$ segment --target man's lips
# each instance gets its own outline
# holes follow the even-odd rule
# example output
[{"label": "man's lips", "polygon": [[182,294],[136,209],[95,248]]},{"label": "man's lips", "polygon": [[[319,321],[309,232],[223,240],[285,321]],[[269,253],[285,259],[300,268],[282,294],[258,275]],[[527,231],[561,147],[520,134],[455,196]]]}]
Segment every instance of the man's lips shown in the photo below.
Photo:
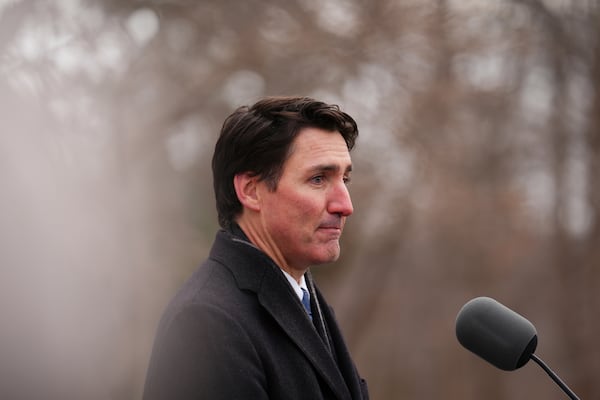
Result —
[{"label": "man's lips", "polygon": [[322,225],[318,227],[320,228],[318,229],[331,230],[341,230],[341,226],[337,225]]},{"label": "man's lips", "polygon": [[326,222],[320,224],[318,228],[320,229],[327,230],[337,230],[341,231],[342,229],[342,221],[338,220],[334,220],[336,221],[324,221]]}]

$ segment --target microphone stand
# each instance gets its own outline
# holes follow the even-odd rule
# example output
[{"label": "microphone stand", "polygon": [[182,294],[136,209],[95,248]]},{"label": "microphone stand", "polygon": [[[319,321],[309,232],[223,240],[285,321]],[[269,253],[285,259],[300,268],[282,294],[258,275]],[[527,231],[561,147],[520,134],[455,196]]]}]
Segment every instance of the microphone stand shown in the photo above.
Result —
[{"label": "microphone stand", "polygon": [[532,352],[530,358],[538,364],[554,381],[572,400],[581,400],[577,396],[550,368],[545,364],[543,360],[542,360],[534,354]]}]

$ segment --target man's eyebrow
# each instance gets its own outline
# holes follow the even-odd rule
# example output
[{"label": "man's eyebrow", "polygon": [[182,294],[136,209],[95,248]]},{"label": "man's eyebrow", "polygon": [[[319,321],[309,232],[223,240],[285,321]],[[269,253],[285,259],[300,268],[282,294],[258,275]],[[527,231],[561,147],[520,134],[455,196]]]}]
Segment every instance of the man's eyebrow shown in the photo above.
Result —
[{"label": "man's eyebrow", "polygon": [[[336,164],[319,164],[309,168],[310,171],[337,172],[340,170],[340,165]],[[344,173],[348,173],[352,171],[352,166],[350,163],[345,169]]]}]

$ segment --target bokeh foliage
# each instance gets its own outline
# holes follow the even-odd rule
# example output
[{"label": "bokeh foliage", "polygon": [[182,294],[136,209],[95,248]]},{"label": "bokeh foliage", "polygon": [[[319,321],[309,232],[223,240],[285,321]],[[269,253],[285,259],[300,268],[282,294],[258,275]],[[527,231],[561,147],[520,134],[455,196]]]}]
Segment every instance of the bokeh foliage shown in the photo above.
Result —
[{"label": "bokeh foliage", "polygon": [[1,270],[0,394],[5,398],[139,398],[156,321],[169,297],[205,256],[217,228],[210,170],[211,151],[223,119],[238,105],[251,103],[262,95],[307,95],[338,104],[357,119],[361,133],[353,158],[355,169],[351,190],[355,208],[343,238],[343,255],[339,262],[313,271],[342,324],[359,369],[368,380],[373,399],[491,399],[559,397],[558,389],[533,364],[511,375],[495,370],[459,347],[453,333],[455,313],[473,296],[488,295],[519,311],[537,326],[540,338],[539,353],[584,398],[600,398],[596,374],[600,369],[600,322],[600,270],[600,3],[596,0],[439,0],[143,1],[6,1],[0,2],[0,166]]}]

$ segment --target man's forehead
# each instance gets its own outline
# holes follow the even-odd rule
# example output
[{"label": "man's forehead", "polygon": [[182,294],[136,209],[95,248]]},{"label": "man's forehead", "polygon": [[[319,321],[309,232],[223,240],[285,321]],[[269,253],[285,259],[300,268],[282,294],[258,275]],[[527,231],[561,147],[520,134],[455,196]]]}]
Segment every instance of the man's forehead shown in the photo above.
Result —
[{"label": "man's forehead", "polygon": [[316,128],[304,128],[296,137],[290,147],[290,154],[299,153],[303,153],[307,155],[316,155],[320,153],[327,155],[335,153],[340,153],[344,156],[349,156],[349,151],[344,138],[338,131],[328,131]]}]

